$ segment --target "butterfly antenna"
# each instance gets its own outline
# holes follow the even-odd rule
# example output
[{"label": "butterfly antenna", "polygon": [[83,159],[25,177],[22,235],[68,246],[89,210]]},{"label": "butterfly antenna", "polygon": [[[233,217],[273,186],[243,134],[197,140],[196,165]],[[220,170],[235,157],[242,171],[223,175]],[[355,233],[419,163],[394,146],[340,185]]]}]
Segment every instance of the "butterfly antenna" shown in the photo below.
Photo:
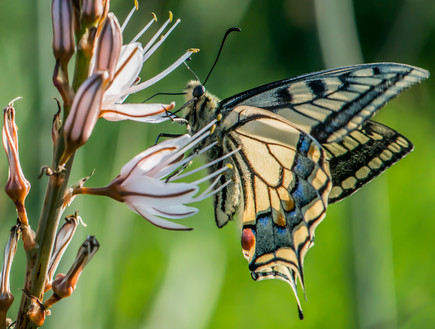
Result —
[{"label": "butterfly antenna", "polygon": [[[226,40],[226,39],[230,33],[235,32],[240,32],[241,30],[242,29],[235,27],[231,27],[233,28],[228,29],[225,34],[222,41],[219,51],[214,63],[207,76],[203,84],[204,86],[217,63],[221,53]],[[199,82],[199,79],[198,80]]]}]

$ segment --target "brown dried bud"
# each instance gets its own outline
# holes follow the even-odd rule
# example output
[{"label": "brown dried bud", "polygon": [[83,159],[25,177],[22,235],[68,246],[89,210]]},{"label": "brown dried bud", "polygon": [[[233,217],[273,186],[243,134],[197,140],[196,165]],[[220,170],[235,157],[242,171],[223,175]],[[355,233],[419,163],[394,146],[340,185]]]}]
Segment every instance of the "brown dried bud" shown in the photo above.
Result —
[{"label": "brown dried bud", "polygon": [[10,232],[9,240],[5,248],[4,253],[4,260],[0,276],[0,317],[2,322],[5,321],[7,312],[14,300],[14,296],[12,294],[10,290],[10,273],[13,260],[16,252],[20,231],[20,227],[17,223],[17,225],[13,226]]},{"label": "brown dried bud", "polygon": [[50,311],[45,310],[45,309],[42,303],[35,297],[31,297],[32,301],[26,313],[26,314],[30,319],[33,322],[39,327],[42,326],[45,320],[46,315],[50,315]]},{"label": "brown dried bud", "polygon": [[3,145],[6,152],[9,164],[9,177],[5,189],[7,195],[11,198],[15,205],[21,222],[24,225],[28,225],[27,216],[25,213],[24,201],[30,190],[30,184],[25,178],[20,165],[18,149],[18,138],[17,131],[18,129],[15,123],[15,110],[13,106],[13,100],[4,110],[4,124],[2,134]]},{"label": "brown dried bud", "polygon": [[50,260],[45,292],[51,288],[52,280],[54,274],[62,257],[72,238],[75,232],[79,222],[80,218],[77,214],[65,218],[65,222],[63,226],[59,230],[56,236],[54,247]]},{"label": "brown dried bud", "polygon": [[99,248],[99,244],[94,236],[89,236],[85,241],[79,250],[74,263],[66,275],[64,274],[58,274],[52,284],[53,294],[44,304],[44,308],[47,309],[57,302],[64,298],[69,297],[75,290],[78,279],[84,268],[89,262],[93,257]]},{"label": "brown dried bud", "polygon": [[58,296],[62,298],[70,296],[75,289],[78,279],[84,268],[89,262],[93,257],[99,248],[99,244],[94,236],[89,236],[80,248],[77,255],[75,260],[72,266],[66,275],[59,274],[52,285],[53,292]]}]

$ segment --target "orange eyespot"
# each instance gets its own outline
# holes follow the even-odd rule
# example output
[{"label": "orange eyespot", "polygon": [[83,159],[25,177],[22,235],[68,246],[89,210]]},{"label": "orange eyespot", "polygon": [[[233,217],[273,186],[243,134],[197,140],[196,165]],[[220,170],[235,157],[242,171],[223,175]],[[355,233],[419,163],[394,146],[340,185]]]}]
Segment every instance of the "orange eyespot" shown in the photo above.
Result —
[{"label": "orange eyespot", "polygon": [[249,252],[254,246],[255,248],[255,234],[254,234],[252,229],[248,228],[244,228],[242,232],[242,237],[241,242],[243,250]]}]

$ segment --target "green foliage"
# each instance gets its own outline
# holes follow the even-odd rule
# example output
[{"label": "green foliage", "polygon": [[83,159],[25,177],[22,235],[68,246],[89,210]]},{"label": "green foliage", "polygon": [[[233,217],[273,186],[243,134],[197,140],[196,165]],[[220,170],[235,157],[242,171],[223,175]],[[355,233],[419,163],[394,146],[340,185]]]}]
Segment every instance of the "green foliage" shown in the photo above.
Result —
[{"label": "green foliage", "polygon": [[[215,227],[210,199],[201,204],[199,214],[182,222],[196,229],[191,232],[171,232],[158,229],[128,210],[123,204],[97,197],[79,197],[67,211],[67,215],[78,209],[88,227],[80,227],[60,266],[60,271],[66,271],[85,235],[96,235],[101,245],[100,251],[84,272],[73,296],[53,307],[51,316],[46,321],[47,328],[247,328],[432,328],[435,321],[435,248],[433,238],[435,230],[435,206],[433,188],[435,184],[435,105],[434,80],[430,79],[386,106],[375,118],[402,133],[415,143],[415,151],[360,192],[345,201],[330,207],[326,218],[316,231],[316,245],[306,257],[305,278],[309,302],[303,302],[306,320],[300,321],[290,287],[275,280],[256,283],[252,280],[241,250],[238,224],[231,223],[222,229]],[[191,58],[190,67],[204,80],[215,57],[222,35],[229,26],[239,26],[243,31],[229,38],[220,61],[207,85],[209,91],[223,98],[263,83],[326,68],[316,26],[315,4],[310,1],[288,0],[265,1],[193,0],[140,2],[140,10],[131,21],[124,37],[126,41],[148,21],[153,10],[163,22],[169,9],[183,21],[165,44],[144,67],[143,79],[159,73],[188,48],[197,47],[202,51]],[[52,97],[59,97],[51,84],[51,74],[54,63],[50,48],[50,0],[0,2],[0,100],[3,107],[17,95],[25,98],[15,104],[19,129],[21,159],[24,171],[32,186],[27,204],[32,226],[36,225],[46,179],[37,180],[40,167],[51,160],[50,119],[57,109]],[[390,61],[417,65],[435,73],[434,40],[435,3],[430,1],[366,1],[354,1],[354,17],[365,62]],[[153,143],[159,132],[184,131],[176,124],[146,125],[129,122],[117,123],[99,122],[90,140],[77,156],[71,183],[97,169],[90,182],[96,186],[108,183],[126,161]],[[144,99],[156,92],[180,92],[193,76],[181,66],[172,74],[139,96]],[[11,277],[12,291],[16,298],[11,314],[17,313],[20,290],[23,285],[24,253],[19,251],[15,260]],[[11,202],[4,196],[0,201],[2,216],[0,240],[6,243],[9,229],[15,222],[15,211]],[[112,10],[122,19],[133,5],[133,1],[112,0]],[[7,181],[7,165],[5,157],[0,163],[1,185]],[[340,65],[348,65],[353,60],[342,53]],[[338,13],[331,21],[345,20],[347,12]],[[158,101],[172,100],[167,96],[159,96]],[[177,106],[183,103],[182,97],[176,96]]]}]

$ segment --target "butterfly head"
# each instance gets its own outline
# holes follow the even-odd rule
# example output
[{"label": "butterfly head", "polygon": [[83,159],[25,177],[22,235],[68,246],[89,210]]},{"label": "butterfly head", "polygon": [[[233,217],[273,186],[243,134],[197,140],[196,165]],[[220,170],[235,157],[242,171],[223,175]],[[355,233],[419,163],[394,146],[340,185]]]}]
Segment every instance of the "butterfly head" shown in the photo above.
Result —
[{"label": "butterfly head", "polygon": [[217,113],[216,109],[218,108],[219,99],[207,92],[204,86],[200,82],[196,80],[191,80],[188,84],[185,91],[186,102],[188,110],[186,117],[191,127],[194,132],[198,131],[216,117]]}]

